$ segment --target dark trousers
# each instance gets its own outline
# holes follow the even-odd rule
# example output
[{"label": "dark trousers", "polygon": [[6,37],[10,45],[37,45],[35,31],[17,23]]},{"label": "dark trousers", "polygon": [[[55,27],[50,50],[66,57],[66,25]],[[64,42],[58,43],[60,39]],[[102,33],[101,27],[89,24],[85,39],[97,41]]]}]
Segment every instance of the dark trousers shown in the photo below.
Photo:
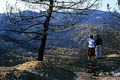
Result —
[{"label": "dark trousers", "polygon": [[95,56],[95,48],[89,48],[88,46],[88,56],[90,57],[91,56]]}]

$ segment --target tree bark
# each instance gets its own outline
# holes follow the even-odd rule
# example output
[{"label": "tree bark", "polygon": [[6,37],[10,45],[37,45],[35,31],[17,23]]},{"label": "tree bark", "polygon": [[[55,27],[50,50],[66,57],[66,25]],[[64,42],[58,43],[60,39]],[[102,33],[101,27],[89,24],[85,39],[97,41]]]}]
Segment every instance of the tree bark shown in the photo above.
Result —
[{"label": "tree bark", "polygon": [[40,47],[38,53],[38,59],[39,61],[43,61],[44,53],[46,43],[48,31],[49,22],[53,11],[53,0],[50,0],[50,5],[46,15],[46,19],[44,24],[44,28],[41,41]]}]

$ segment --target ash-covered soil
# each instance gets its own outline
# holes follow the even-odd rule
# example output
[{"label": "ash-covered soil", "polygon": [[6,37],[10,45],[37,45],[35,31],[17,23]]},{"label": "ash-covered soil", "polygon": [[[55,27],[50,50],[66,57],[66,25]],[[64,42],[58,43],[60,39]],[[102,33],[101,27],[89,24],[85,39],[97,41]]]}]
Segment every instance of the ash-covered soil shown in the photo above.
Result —
[{"label": "ash-covered soil", "polygon": [[[36,60],[37,56],[37,54],[29,53],[24,54],[26,53],[17,54],[19,53],[14,53],[14,59],[13,57],[13,53],[4,55],[1,56],[3,57],[0,57],[2,60],[0,61],[4,63],[1,64],[0,71],[0,80],[119,80],[120,78],[120,54],[114,53],[104,53],[102,54],[102,58],[98,59],[94,58],[91,61],[87,60],[87,51],[80,51],[76,49],[64,48],[55,48],[57,49],[48,50],[45,55],[44,60],[45,61],[38,61]],[[104,51],[103,49],[102,53]]]}]

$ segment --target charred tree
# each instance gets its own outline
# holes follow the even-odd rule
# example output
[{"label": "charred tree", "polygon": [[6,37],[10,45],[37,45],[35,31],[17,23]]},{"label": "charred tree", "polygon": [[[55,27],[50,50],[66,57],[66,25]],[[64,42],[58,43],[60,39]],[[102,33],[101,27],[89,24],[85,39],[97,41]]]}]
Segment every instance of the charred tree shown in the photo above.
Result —
[{"label": "charred tree", "polygon": [[43,57],[46,43],[48,31],[48,28],[50,20],[53,10],[53,0],[50,0],[50,5],[46,15],[46,19],[44,25],[43,34],[42,35],[40,47],[38,53],[38,60],[43,61]]}]

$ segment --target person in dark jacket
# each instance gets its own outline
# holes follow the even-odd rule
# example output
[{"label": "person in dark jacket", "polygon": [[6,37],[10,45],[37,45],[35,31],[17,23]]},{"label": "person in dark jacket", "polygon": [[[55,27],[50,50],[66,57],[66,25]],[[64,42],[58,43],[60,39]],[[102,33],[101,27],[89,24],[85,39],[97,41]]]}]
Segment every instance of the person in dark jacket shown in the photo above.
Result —
[{"label": "person in dark jacket", "polygon": [[96,58],[100,58],[101,56],[101,52],[102,40],[99,36],[98,34],[97,37],[95,41],[95,50]]}]

